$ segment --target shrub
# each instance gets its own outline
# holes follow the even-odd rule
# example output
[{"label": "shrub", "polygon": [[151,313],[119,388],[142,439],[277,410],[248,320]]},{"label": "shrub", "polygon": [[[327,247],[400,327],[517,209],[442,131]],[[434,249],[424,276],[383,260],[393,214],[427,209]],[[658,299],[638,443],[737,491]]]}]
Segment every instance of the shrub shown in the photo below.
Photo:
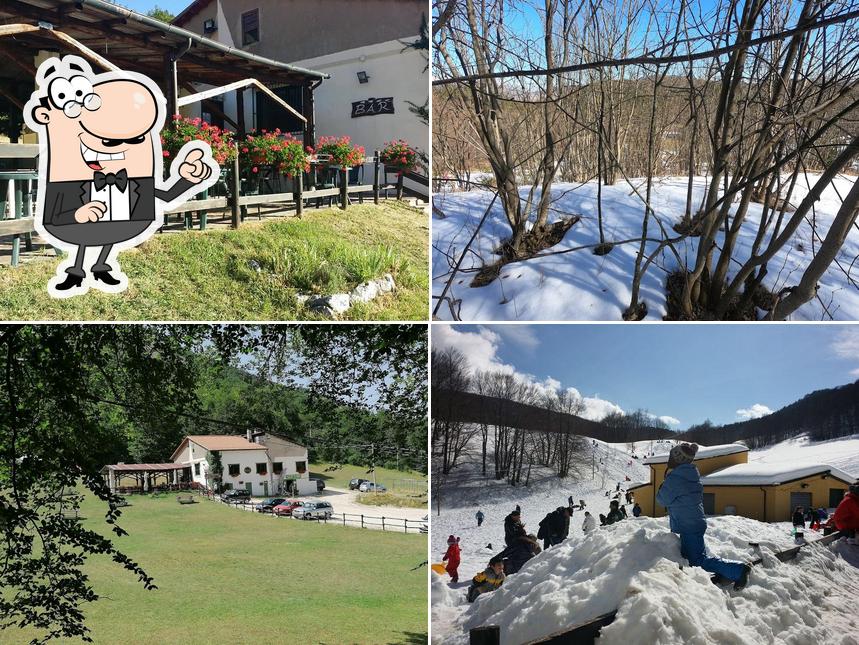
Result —
[{"label": "shrub", "polygon": [[329,155],[331,159],[332,164],[351,168],[362,164],[365,155],[365,151],[363,147],[352,144],[349,136],[339,137],[328,137],[324,136],[319,139],[316,150],[317,154]]},{"label": "shrub", "polygon": [[210,145],[214,160],[222,166],[235,158],[234,133],[210,124],[199,118],[189,119],[177,114],[172,116],[172,123],[163,130],[161,134],[162,155],[167,159],[175,158],[181,148],[188,142],[194,140],[204,141]]},{"label": "shrub", "polygon": [[418,166],[418,152],[413,148],[404,140],[397,140],[395,141],[387,142],[384,147],[380,152],[380,160],[385,166],[397,169],[400,173],[413,170]]},{"label": "shrub", "polygon": [[258,172],[261,165],[271,165],[287,176],[292,177],[302,172],[309,172],[310,168],[309,153],[312,149],[305,150],[301,142],[289,134],[283,134],[279,129],[270,132],[265,130],[259,132],[253,131],[239,145],[240,157],[239,155],[240,168],[243,173],[252,175]]}]

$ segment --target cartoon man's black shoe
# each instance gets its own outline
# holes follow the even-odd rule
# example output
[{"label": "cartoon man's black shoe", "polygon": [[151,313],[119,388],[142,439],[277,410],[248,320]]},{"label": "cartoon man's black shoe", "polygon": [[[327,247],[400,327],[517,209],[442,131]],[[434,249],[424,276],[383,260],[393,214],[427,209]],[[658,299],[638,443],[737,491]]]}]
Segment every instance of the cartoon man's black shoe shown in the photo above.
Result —
[{"label": "cartoon man's black shoe", "polygon": [[110,286],[120,285],[120,280],[118,280],[111,275],[109,271],[94,271],[93,275],[96,280],[99,280]]},{"label": "cartoon man's black shoe", "polygon": [[63,282],[56,285],[55,289],[59,291],[63,291],[78,287],[82,285],[84,277],[68,274]]}]

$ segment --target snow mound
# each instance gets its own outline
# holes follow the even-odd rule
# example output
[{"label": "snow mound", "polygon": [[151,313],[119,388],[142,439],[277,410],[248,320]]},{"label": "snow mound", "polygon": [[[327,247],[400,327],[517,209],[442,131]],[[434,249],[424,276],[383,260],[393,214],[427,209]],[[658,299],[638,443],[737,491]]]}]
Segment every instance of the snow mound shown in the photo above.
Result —
[{"label": "snow mound", "polygon": [[821,473],[829,473],[847,483],[852,483],[855,478],[847,473],[829,465],[823,464],[814,464],[797,467],[793,465],[782,463],[759,463],[740,464],[722,469],[701,478],[702,484],[719,485],[777,485],[783,482]]},{"label": "snow mound", "polygon": [[440,591],[444,578],[433,577],[433,641],[468,643],[468,629],[484,625],[500,625],[503,644],[524,643],[585,622],[617,609],[616,621],[602,630],[601,643],[620,644],[693,643],[697,644],[824,643],[859,645],[859,620],[854,607],[859,588],[857,573],[836,551],[821,547],[807,547],[794,562],[780,563],[771,552],[792,546],[792,540],[784,528],[736,516],[710,519],[706,542],[711,551],[722,558],[749,561],[756,556],[748,541],[761,542],[764,562],[753,569],[748,588],[740,592],[725,591],[713,585],[707,572],[687,565],[680,555],[678,537],[668,531],[667,518],[634,518],[600,529],[584,537],[574,537],[530,560],[518,573],[509,577],[498,591],[480,596],[472,606],[465,603],[463,588],[455,589],[458,599]]},{"label": "snow mound", "polygon": [[[745,452],[750,450],[744,445],[736,443],[724,444],[712,446],[700,446],[696,454],[695,459],[697,460]],[[664,444],[660,447],[666,449],[665,453],[656,454],[652,457],[645,459],[643,463],[646,465],[660,463],[668,463],[670,446],[664,446]]]}]

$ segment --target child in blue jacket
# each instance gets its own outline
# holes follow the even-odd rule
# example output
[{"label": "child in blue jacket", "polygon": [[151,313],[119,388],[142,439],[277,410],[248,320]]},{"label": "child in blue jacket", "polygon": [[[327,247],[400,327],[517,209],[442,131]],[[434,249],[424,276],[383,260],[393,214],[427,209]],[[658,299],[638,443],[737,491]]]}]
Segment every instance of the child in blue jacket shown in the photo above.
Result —
[{"label": "child in blue jacket", "polygon": [[672,448],[669,454],[666,477],[657,494],[656,501],[668,509],[671,531],[680,535],[681,556],[687,559],[690,565],[699,567],[733,581],[735,589],[741,589],[746,585],[751,567],[740,562],[727,561],[707,555],[704,540],[704,534],[707,528],[703,505],[703,487],[700,481],[700,475],[693,461],[698,449],[697,444],[683,443]]}]

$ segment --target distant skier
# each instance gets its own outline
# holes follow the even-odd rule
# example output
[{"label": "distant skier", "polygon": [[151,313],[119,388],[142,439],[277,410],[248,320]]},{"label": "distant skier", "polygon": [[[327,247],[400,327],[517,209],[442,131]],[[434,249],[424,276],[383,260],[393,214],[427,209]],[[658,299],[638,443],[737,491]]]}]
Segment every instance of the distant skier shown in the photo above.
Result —
[{"label": "distant skier", "polygon": [[467,594],[467,599],[471,604],[480,594],[493,591],[499,588],[503,583],[506,577],[504,571],[504,560],[499,556],[494,556],[485,570],[479,573],[472,578],[472,584],[469,588]]},{"label": "distant skier", "polygon": [[586,508],[585,500],[581,499],[579,501],[579,509],[582,510]]},{"label": "distant skier", "polygon": [[794,511],[792,518],[792,523],[795,528],[805,528],[805,517],[802,506],[797,506]]},{"label": "distant skier", "polygon": [[635,503],[633,507],[633,511],[632,512],[634,517],[638,517],[642,515],[642,510],[639,504]]},{"label": "distant skier", "polygon": [[585,518],[582,527],[583,532],[586,534],[595,529],[596,527],[596,522],[595,518],[591,515],[589,511],[585,511]]},{"label": "distant skier", "polygon": [[447,562],[446,570],[454,583],[458,583],[458,568],[460,564],[461,552],[459,544],[459,538],[456,538],[451,534],[447,540],[448,548],[442,560]]},{"label": "distant skier", "polygon": [[478,510],[475,515],[477,521],[477,525],[479,528],[482,524],[485,516],[481,510]]},{"label": "distant skier", "polygon": [[610,510],[608,514],[605,518],[605,524],[609,525],[624,519],[623,515],[619,509],[619,502],[616,500],[612,500],[610,503]]},{"label": "distant skier", "polygon": [[741,589],[746,585],[751,567],[744,563],[727,561],[707,555],[704,538],[707,527],[703,505],[703,488],[700,481],[700,475],[693,462],[698,449],[697,444],[682,443],[672,448],[669,454],[666,476],[656,496],[657,502],[668,509],[671,531],[680,535],[681,556],[686,558],[691,566],[699,566],[705,570],[733,581],[735,589]]},{"label": "distant skier", "polygon": [[833,518],[835,525],[838,530],[847,532],[847,537],[856,540],[859,529],[859,481],[849,486],[849,491],[844,496],[833,514]]},{"label": "distant skier", "polygon": [[621,491],[620,490],[621,482],[617,482],[616,491],[617,492]]}]

